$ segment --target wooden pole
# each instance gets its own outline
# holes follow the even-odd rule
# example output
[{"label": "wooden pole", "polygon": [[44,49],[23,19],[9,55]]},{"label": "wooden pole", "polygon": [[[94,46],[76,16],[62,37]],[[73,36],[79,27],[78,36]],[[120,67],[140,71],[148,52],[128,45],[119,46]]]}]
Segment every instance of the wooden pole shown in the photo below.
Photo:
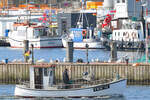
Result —
[{"label": "wooden pole", "polygon": [[113,62],[117,61],[117,50],[116,43],[112,41],[110,45],[111,47],[111,62]]},{"label": "wooden pole", "polygon": [[87,63],[89,63],[88,58],[88,49],[89,45],[87,43],[86,45],[86,55]]},{"label": "wooden pole", "polygon": [[32,52],[32,64],[34,64],[34,49],[33,51],[34,46],[35,45],[31,44]]},{"label": "wooden pole", "polygon": [[73,62],[73,48],[74,50],[73,46],[73,42],[72,41],[68,41],[67,44],[66,52],[67,62]]},{"label": "wooden pole", "polygon": [[24,56],[24,61],[27,62],[29,58],[28,56],[25,56],[25,54],[29,49],[29,41],[27,40],[25,40],[23,41],[24,45],[24,54],[23,52]]}]

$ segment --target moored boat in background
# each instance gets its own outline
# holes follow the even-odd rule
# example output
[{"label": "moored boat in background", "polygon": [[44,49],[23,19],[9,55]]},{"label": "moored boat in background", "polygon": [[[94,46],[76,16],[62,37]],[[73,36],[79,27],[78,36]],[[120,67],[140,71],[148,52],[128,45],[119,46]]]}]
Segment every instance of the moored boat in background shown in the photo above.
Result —
[{"label": "moored boat in background", "polygon": [[122,19],[122,24],[121,28],[117,29],[115,29],[112,31],[111,40],[115,41],[117,44],[118,49],[143,49],[145,48],[145,35],[144,30],[146,29],[143,29],[143,25],[142,21],[133,21],[130,19],[126,20],[128,19],[124,19],[123,21]]},{"label": "moored boat in background", "polygon": [[71,28],[70,30],[70,34],[66,35],[62,38],[62,42],[64,47],[67,47],[67,42],[69,41],[73,41],[73,47],[76,49],[84,49],[86,48],[86,44],[88,44],[89,47],[87,48],[92,49],[102,49],[105,47],[102,45],[102,41],[97,37],[93,35],[95,34],[93,34],[91,29],[85,29],[75,28]]},{"label": "moored boat in background", "polygon": [[9,32],[8,37],[11,47],[16,48],[23,48],[24,46],[24,45],[23,41],[25,40],[29,40],[29,45],[30,47],[32,43],[33,44],[35,48],[47,48],[62,47],[61,37],[57,36],[49,36],[50,33],[49,32],[48,27],[41,25],[39,25],[35,23],[20,23],[16,22],[18,23],[14,23],[13,28],[14,29]]}]

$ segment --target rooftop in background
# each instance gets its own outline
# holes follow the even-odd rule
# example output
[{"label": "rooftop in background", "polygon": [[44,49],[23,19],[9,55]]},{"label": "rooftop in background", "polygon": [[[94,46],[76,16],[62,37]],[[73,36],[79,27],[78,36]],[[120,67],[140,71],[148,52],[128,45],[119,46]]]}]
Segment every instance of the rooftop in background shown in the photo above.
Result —
[{"label": "rooftop in background", "polygon": [[[38,5],[39,8],[40,6],[41,5],[45,5],[50,6],[50,5],[54,6],[58,8],[63,8],[65,6],[73,6],[71,5],[75,2],[80,2],[83,0],[0,0],[0,8],[8,8],[15,7],[19,7],[19,5],[21,5],[26,4],[26,1],[28,1],[27,4],[37,5]],[[84,0],[87,1],[95,1],[102,2],[105,0]]]}]

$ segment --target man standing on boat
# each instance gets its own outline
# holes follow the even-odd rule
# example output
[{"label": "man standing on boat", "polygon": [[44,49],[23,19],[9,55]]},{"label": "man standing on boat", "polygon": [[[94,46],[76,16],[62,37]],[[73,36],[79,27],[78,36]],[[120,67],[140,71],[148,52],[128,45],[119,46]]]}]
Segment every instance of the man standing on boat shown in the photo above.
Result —
[{"label": "man standing on boat", "polygon": [[69,80],[68,69],[65,69],[63,73],[63,81],[65,84],[69,84]]}]

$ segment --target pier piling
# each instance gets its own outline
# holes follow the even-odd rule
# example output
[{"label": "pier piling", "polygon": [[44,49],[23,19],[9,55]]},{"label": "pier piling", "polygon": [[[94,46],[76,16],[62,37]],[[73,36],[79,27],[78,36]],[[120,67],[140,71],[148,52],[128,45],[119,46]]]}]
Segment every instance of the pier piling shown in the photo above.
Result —
[{"label": "pier piling", "polygon": [[68,41],[67,43],[66,54],[67,62],[73,62],[73,53],[74,49],[73,46],[73,42],[72,41]]},{"label": "pier piling", "polygon": [[31,50],[32,56],[32,64],[34,64],[34,48],[33,50],[34,46],[32,43],[31,46],[32,52]]},{"label": "pier piling", "polygon": [[29,41],[27,40],[25,40],[23,41],[24,45],[24,54],[23,52],[24,56],[24,59],[26,63],[28,60],[29,59],[27,55],[25,55],[25,52],[26,54],[29,50]]},{"label": "pier piling", "polygon": [[111,62],[113,62],[117,61],[117,51],[116,42],[112,41],[110,44],[111,50]]},{"label": "pier piling", "polygon": [[86,47],[86,55],[87,63],[89,63],[88,58],[88,49],[89,45],[87,43],[85,47]]}]

